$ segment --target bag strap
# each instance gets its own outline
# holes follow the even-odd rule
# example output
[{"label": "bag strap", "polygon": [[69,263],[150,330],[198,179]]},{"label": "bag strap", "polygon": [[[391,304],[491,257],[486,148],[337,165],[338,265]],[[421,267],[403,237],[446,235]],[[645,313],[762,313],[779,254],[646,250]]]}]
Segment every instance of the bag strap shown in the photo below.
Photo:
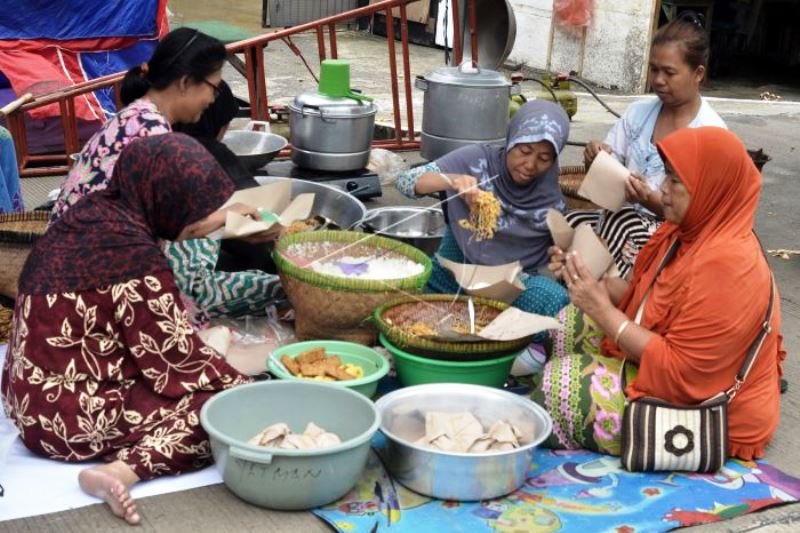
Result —
[{"label": "bag strap", "polygon": [[767,336],[772,331],[771,322],[774,305],[775,282],[774,276],[771,272],[770,277],[770,294],[768,306],[765,319],[762,325],[761,330],[756,338],[752,343],[749,348],[743,364],[736,377],[733,386],[725,392],[731,401],[744,383],[751,370]]},{"label": "bag strap", "polygon": [[[635,315],[634,322],[636,325],[640,325],[643,314],[646,301],[659,273],[676,254],[680,244],[680,242],[677,238],[670,246],[661,261],[657,269],[653,280],[648,287],[644,295]],[[621,365],[619,378],[622,385],[622,390],[625,390],[627,383],[625,365],[626,367],[627,359],[623,359],[622,365]]]},{"label": "bag strap", "polygon": [[644,310],[645,304],[651,290],[655,283],[656,279],[661,271],[666,265],[670,261],[673,259],[680,245],[680,241],[677,238],[670,246],[661,261],[652,280],[645,293],[635,315],[634,322],[636,325],[640,325]]},{"label": "bag strap", "polygon": [[[771,321],[774,305],[775,282],[774,275],[770,268],[770,296],[765,319],[760,332],[749,348],[743,364],[736,377],[733,386],[726,391],[729,401],[734,398],[744,383],[755,362],[756,358],[759,353],[767,335],[771,332]],[[752,232],[758,243],[765,261],[768,261],[766,251],[757,233],[754,228]]]},{"label": "bag strap", "polygon": [[[774,276],[770,270],[770,296],[766,315],[760,331],[755,340],[751,343],[742,366],[737,374],[734,383],[725,393],[730,401],[734,398],[744,383],[751,370],[767,336],[772,331],[771,322],[774,305],[775,281]],[[640,325],[646,301],[659,273],[675,255],[681,243],[677,238],[670,246],[661,261],[652,282],[647,289],[637,310],[634,321],[636,325]],[[766,255],[763,245],[754,230],[753,232],[756,237],[766,261]],[[624,372],[625,361],[623,361],[621,376],[624,380],[625,370]]]}]

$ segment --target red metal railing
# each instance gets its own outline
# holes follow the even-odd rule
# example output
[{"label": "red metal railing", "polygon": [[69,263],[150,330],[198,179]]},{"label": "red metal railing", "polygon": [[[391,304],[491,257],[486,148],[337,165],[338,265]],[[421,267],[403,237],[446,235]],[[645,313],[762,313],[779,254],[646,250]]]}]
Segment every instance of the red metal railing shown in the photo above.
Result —
[{"label": "red metal railing", "polygon": [[[320,62],[328,57],[337,59],[336,23],[373,15],[382,12],[386,18],[386,29],[394,130],[394,138],[373,141],[373,145],[393,150],[414,150],[419,148],[419,142],[415,128],[412,97],[406,4],[411,0],[386,0],[315,21],[230,44],[226,47],[230,54],[242,54],[244,58],[244,71],[247,81],[252,119],[270,121],[267,81],[268,70],[264,60],[264,48],[274,41],[282,41],[298,53],[291,41],[293,35],[315,31]],[[124,73],[118,73],[79,84],[35,98],[7,116],[7,126],[14,139],[21,176],[26,177],[64,174],[69,168],[69,155],[80,150],[77,120],[75,114],[75,99],[91,91],[113,86],[119,108],[119,90]],[[59,106],[64,134],[64,153],[30,154],[25,125],[25,112],[54,103]],[[460,15],[460,3],[466,2],[469,7],[469,23],[473,61],[477,61],[477,44],[474,0],[454,0],[452,4],[453,51],[456,64],[461,63],[462,55]],[[396,37],[394,9],[398,11],[405,114],[406,128],[402,126],[402,111],[397,76]]]}]

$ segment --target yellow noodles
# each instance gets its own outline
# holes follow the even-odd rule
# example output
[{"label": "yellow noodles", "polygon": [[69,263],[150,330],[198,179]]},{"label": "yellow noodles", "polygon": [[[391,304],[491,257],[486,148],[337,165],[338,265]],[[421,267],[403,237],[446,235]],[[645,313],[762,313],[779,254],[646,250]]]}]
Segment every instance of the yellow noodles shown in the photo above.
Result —
[{"label": "yellow noodles", "polygon": [[477,241],[481,241],[487,239],[491,239],[496,231],[498,219],[501,213],[501,204],[491,192],[485,191],[480,191],[470,207],[470,212],[469,219],[463,219],[458,222],[460,226],[473,232]]},{"label": "yellow noodles", "polygon": [[405,328],[405,332],[410,335],[418,337],[431,336],[436,336],[436,331],[426,324],[421,322],[416,322]]},{"label": "yellow noodles", "polygon": [[312,218],[304,220],[299,220],[291,223],[284,231],[284,235],[292,235],[298,233],[314,230],[318,225],[317,221]]}]

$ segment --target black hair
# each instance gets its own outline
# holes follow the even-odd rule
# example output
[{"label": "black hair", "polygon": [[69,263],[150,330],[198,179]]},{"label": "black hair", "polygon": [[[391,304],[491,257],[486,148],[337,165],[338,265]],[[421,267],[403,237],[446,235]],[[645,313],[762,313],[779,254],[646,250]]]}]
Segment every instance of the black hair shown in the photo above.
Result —
[{"label": "black hair", "polygon": [[684,11],[678,18],[661,27],[656,31],[652,43],[652,47],[672,43],[678,44],[682,50],[684,60],[693,70],[701,66],[707,68],[709,59],[709,38],[704,26],[704,17],[700,14],[690,11]]},{"label": "black hair", "polygon": [[238,114],[240,107],[238,102],[229,85],[222,79],[217,86],[217,96],[214,101],[205,109],[197,122],[185,124],[179,123],[172,125],[173,131],[185,133],[197,139],[206,137],[215,139],[221,130],[228,125]]},{"label": "black hair", "polygon": [[222,42],[197,30],[189,28],[179,28],[172,31],[159,43],[143,71],[142,65],[131,68],[126,74],[121,85],[121,100],[123,105],[127,105],[146,94],[150,88],[163,89],[184,76],[196,82],[200,82],[211,74],[221,69],[226,57],[226,51]]}]

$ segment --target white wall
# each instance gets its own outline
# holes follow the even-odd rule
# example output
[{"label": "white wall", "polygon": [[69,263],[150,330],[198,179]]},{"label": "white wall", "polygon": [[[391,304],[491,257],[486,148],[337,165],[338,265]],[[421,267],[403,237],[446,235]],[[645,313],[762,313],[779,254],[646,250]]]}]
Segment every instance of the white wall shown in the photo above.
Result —
[{"label": "white wall", "polygon": [[[562,28],[557,22],[553,24],[552,47],[550,43],[551,25],[553,14],[553,0],[511,0],[517,23],[517,35],[514,47],[509,58],[511,62],[523,62],[531,67],[561,72],[574,70],[579,71],[582,77],[603,87],[612,87],[635,93],[643,93],[653,11],[656,0],[595,0],[593,20],[586,30],[585,41],[581,29]],[[581,51],[583,55],[583,62],[581,70]]]}]

